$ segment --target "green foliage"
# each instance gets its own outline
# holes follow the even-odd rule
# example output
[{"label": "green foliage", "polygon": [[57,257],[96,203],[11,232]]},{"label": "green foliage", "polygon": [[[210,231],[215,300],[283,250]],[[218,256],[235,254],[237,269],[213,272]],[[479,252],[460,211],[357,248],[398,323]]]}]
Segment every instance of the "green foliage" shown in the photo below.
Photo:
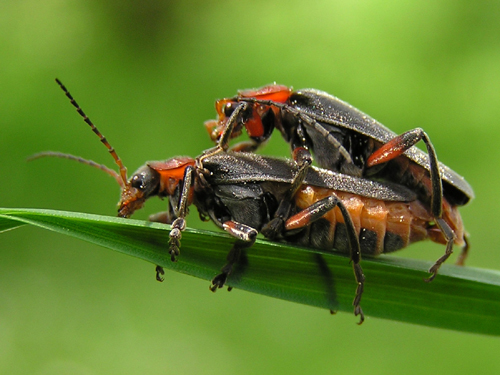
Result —
[{"label": "green foliage", "polygon": [[[439,276],[430,284],[423,282],[426,270],[432,263],[384,256],[377,259],[364,259],[362,263],[367,279],[362,305],[366,314],[371,316],[442,328],[500,336],[500,272],[448,265],[443,265]],[[59,211],[0,209],[0,230],[8,230],[24,224],[29,224],[72,236],[139,258],[175,271],[210,281],[224,263],[225,258],[233,240],[227,235],[211,232],[188,229],[183,233],[181,255],[176,263],[171,262],[166,250],[169,226],[150,222]],[[352,301],[354,290],[354,280],[348,258],[335,254],[258,240],[245,254],[228,281],[229,286],[286,300],[332,310],[352,311]]]}]

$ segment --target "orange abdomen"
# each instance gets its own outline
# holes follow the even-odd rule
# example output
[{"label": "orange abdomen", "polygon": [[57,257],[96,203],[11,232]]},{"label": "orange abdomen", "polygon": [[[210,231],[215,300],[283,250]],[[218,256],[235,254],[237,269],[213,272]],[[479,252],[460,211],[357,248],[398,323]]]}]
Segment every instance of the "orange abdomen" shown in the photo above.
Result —
[{"label": "orange abdomen", "polygon": [[[434,242],[446,243],[440,230],[434,222],[432,216],[427,208],[417,200],[410,202],[389,202],[363,197],[349,193],[308,186],[303,186],[295,196],[295,203],[299,211],[328,196],[334,194],[343,202],[350,214],[360,241],[362,254],[376,255],[395,251],[407,247],[409,244],[429,238]],[[339,208],[337,207],[323,216],[323,218],[311,224],[307,231],[298,239],[301,244],[330,250],[334,249],[344,252],[349,252],[344,220]],[[444,199],[443,210],[443,218],[455,232],[457,245],[464,245],[464,231],[460,215],[456,207],[451,207]]]}]

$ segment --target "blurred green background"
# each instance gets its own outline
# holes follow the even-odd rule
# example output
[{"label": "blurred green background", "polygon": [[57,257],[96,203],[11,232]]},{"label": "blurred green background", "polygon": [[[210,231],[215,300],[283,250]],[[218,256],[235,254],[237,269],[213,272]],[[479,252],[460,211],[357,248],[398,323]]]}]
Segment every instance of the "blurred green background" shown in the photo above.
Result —
[{"label": "blurred green background", "polygon": [[[257,87],[276,81],[297,88],[316,87],[344,99],[399,133],[420,126],[428,132],[442,161],[467,178],[478,197],[461,211],[472,245],[468,266],[500,269],[498,246],[500,158],[500,2],[443,0],[425,1],[182,1],[2,1],[0,3],[0,207],[38,207],[114,215],[119,190],[112,178],[94,169],[64,160],[45,159],[27,163],[25,157],[45,149],[67,152],[114,166],[111,158],[53,81],[58,76],[115,148],[131,172],[148,160],[162,159],[181,154],[194,156],[211,146],[202,122],[215,117],[214,100],[236,94],[237,89]],[[163,285],[154,280],[153,265],[73,239],[26,226],[0,236],[0,374],[80,374],[201,373],[205,374],[302,373],[426,373],[455,374],[500,372],[499,339],[415,326],[370,318],[359,328],[352,314],[340,313],[332,317],[328,312],[240,291],[209,293],[208,282],[169,272]],[[442,254],[442,246],[423,242],[395,255],[433,260]],[[287,156],[288,148],[277,134],[262,153]],[[135,218],[144,218],[165,206],[160,200],[149,203]],[[189,226],[201,227],[194,213],[189,219]]]}]

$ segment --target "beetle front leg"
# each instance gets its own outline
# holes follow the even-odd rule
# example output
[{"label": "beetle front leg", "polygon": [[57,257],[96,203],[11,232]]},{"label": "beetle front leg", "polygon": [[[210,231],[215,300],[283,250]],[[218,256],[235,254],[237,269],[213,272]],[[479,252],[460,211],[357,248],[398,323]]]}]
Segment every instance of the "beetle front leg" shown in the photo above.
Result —
[{"label": "beetle front leg", "polygon": [[180,241],[182,237],[182,231],[184,231],[186,226],[185,220],[182,218],[177,218],[172,225],[171,230],[169,234],[170,239],[169,240],[169,253],[171,256],[171,261],[176,263],[177,258],[180,254]]},{"label": "beetle front leg", "polygon": [[176,259],[180,252],[179,250],[180,246],[180,240],[182,236],[182,232],[186,228],[185,218],[187,214],[187,208],[189,195],[192,184],[193,178],[194,168],[191,166],[186,167],[184,174],[182,189],[177,207],[177,217],[172,224],[172,227],[169,236],[170,237],[169,244],[169,253],[171,256],[171,261],[176,263]]},{"label": "beetle front leg", "polygon": [[[172,224],[176,217],[171,205],[169,203],[169,210],[156,213],[149,216],[148,220],[152,222],[154,222],[166,224]],[[158,265],[157,265],[155,270],[156,272],[156,280],[160,282],[164,281],[163,275],[165,274],[164,268]]]},{"label": "beetle front leg", "polygon": [[[179,199],[177,213],[175,213],[169,202],[169,210],[152,215],[149,218],[150,221],[157,222],[169,223],[173,220],[170,233],[169,234],[169,252],[172,262],[176,262],[179,255],[180,241],[182,237],[182,232],[186,227],[185,217],[187,214],[187,209],[189,193],[191,188],[193,178],[194,168],[190,166],[185,169],[184,173],[182,190]],[[165,274],[163,267],[157,265],[155,269],[156,275],[156,280],[161,282],[165,279],[161,276]]]},{"label": "beetle front leg", "polygon": [[247,103],[242,102],[236,107],[228,119],[216,146],[203,152],[203,155],[199,159],[202,166],[203,159],[217,154],[221,152],[227,151],[229,147],[229,142],[232,136],[234,131],[237,124],[241,119],[241,115],[248,107]]},{"label": "beetle front leg", "polygon": [[[180,241],[182,237],[182,231],[186,228],[185,220],[181,218],[176,218],[172,224],[171,230],[169,234],[169,253],[171,257],[171,262],[176,262],[177,258],[180,254]],[[156,265],[155,271],[156,273],[156,280],[160,282],[164,281],[163,275],[165,274],[163,267]],[[162,212],[155,215],[152,215],[155,219],[157,215],[159,219],[164,219],[166,212]]]},{"label": "beetle front leg", "polygon": [[254,140],[250,139],[251,140],[240,142],[230,147],[229,150],[233,152],[255,152],[262,144],[263,143],[259,143]]},{"label": "beetle front leg", "polygon": [[237,239],[237,240],[229,252],[227,258],[227,263],[221,268],[221,273],[214,277],[210,289],[213,292],[223,287],[226,283],[227,279],[232,272],[235,264],[238,262],[242,250],[253,245],[256,239],[258,232],[254,228],[234,221],[227,221],[223,223],[223,228],[230,234]]},{"label": "beetle front leg", "polygon": [[366,164],[368,168],[387,162],[399,156],[421,140],[425,143],[429,158],[429,167],[432,193],[431,198],[431,213],[437,218],[442,217],[442,201],[443,195],[442,180],[439,169],[439,164],[435,150],[428,136],[422,128],[416,128],[399,135],[383,145],[369,156]]}]

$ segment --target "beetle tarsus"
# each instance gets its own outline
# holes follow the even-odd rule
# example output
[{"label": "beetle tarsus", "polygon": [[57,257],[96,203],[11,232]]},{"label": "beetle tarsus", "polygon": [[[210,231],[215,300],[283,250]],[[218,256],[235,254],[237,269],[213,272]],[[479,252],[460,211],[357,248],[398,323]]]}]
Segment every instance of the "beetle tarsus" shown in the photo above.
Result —
[{"label": "beetle tarsus", "polygon": [[[449,257],[453,252],[453,244],[456,238],[456,236],[454,232],[451,228],[443,219],[440,218],[436,220],[436,223],[440,229],[446,241],[446,247],[445,254],[441,256],[429,270],[429,273],[433,274],[429,277],[423,281],[430,282],[434,279],[437,274],[440,267]],[[467,241],[466,246],[467,248]]]},{"label": "beetle tarsus", "polygon": [[176,261],[176,257],[180,255],[180,249],[179,251],[180,246],[181,232],[177,229],[172,229],[171,234],[170,232],[169,249],[169,253],[171,256],[171,261],[174,262]]},{"label": "beetle tarsus", "polygon": [[[245,242],[237,241],[233,246],[229,252],[227,256],[227,263],[221,268],[221,273],[216,276],[212,279],[212,285],[209,287],[212,292],[214,292],[218,289],[223,288],[228,278],[232,272],[235,264],[237,263],[240,257],[242,249],[243,248],[253,245],[253,241],[249,244]],[[228,287],[229,292],[233,287]]]},{"label": "beetle tarsus", "polygon": [[428,272],[432,274],[429,278],[423,280],[426,282],[432,282],[436,276],[441,265],[446,261],[451,254],[453,252],[447,252],[435,262],[435,264],[430,268]]},{"label": "beetle tarsus", "polygon": [[365,277],[363,273],[362,269],[359,263],[354,263],[353,266],[355,276],[357,283],[356,293],[353,301],[354,311],[355,316],[360,316],[360,320],[357,324],[359,325],[363,323],[364,317],[363,311],[360,305],[362,295],[364,291],[364,285]]},{"label": "beetle tarsus", "polygon": [[223,272],[213,278],[212,283],[212,284],[209,288],[212,292],[216,292],[217,290],[218,289],[223,288],[224,284],[225,285],[228,275],[227,273]]},{"label": "beetle tarsus", "polygon": [[163,282],[164,280],[165,279],[161,276],[165,274],[164,268],[158,265],[157,265],[155,270],[156,272],[156,280],[160,282]]},{"label": "beetle tarsus", "polygon": [[179,242],[178,242],[175,244],[170,243],[169,253],[171,257],[171,261],[173,262],[177,262],[177,258],[180,254],[179,247]]},{"label": "beetle tarsus", "polygon": [[359,306],[355,306],[354,312],[355,316],[360,316],[360,321],[356,324],[361,325],[364,321],[365,319],[364,314],[362,308],[358,305]]},{"label": "beetle tarsus", "polygon": [[172,228],[169,235],[170,238],[169,243],[169,253],[171,256],[171,261],[176,263],[177,258],[180,254],[180,241],[182,237],[182,232],[185,228],[186,224],[185,225],[185,220],[181,218],[177,218],[172,224]]}]

